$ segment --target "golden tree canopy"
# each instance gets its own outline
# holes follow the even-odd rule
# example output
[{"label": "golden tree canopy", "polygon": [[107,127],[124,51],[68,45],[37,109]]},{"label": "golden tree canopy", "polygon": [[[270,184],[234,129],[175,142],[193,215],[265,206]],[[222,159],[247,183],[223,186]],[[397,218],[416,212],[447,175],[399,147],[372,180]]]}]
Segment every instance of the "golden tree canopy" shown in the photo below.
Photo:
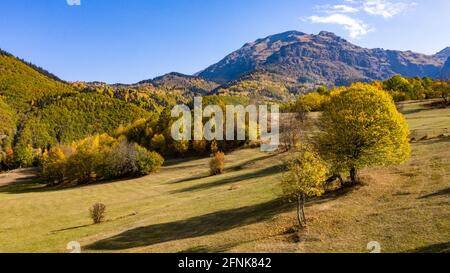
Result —
[{"label": "golden tree canopy", "polygon": [[295,199],[299,196],[304,195],[310,197],[322,195],[324,191],[323,184],[325,181],[328,170],[326,163],[321,159],[319,155],[308,147],[302,146],[303,147],[298,147],[292,159],[288,164],[288,171],[284,174],[281,185],[283,196],[293,199]]},{"label": "golden tree canopy", "polygon": [[339,171],[356,170],[368,166],[375,166],[401,163],[409,158],[410,154],[409,135],[409,129],[405,118],[399,113],[391,96],[386,92],[367,84],[358,83],[350,87],[331,94],[331,98],[319,120],[319,126],[322,132],[318,138],[318,142],[321,155]]}]

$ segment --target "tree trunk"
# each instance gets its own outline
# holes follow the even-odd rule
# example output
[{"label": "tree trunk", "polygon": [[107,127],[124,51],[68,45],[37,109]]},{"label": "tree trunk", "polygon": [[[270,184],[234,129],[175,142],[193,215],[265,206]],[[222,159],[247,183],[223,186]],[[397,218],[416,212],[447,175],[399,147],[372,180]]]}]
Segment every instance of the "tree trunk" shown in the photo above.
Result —
[{"label": "tree trunk", "polygon": [[298,196],[297,197],[297,218],[299,226],[300,227],[305,227],[306,225],[306,220],[304,210],[305,199],[305,195],[303,194]]},{"label": "tree trunk", "polygon": [[352,167],[350,171],[350,175],[351,183],[352,185],[356,184],[357,180],[357,169],[354,167]]},{"label": "tree trunk", "polygon": [[305,215],[304,208],[306,201],[306,196],[303,192],[302,197],[302,204],[301,209],[303,218],[304,226],[308,225],[307,224],[306,216]]},{"label": "tree trunk", "polygon": [[297,198],[297,218],[299,227],[302,227],[302,223],[301,218],[302,218],[301,211],[301,198],[299,195]]}]

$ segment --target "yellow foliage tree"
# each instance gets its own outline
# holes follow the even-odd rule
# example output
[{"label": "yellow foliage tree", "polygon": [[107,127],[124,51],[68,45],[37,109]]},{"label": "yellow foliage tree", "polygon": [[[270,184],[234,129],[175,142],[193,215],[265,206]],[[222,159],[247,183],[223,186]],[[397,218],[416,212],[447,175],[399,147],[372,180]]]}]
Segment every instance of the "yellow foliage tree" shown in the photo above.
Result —
[{"label": "yellow foliage tree", "polygon": [[307,197],[321,196],[324,192],[323,183],[325,182],[328,171],[328,168],[326,164],[315,151],[306,146],[298,146],[292,159],[287,163],[288,171],[284,173],[281,184],[282,192],[283,197],[288,198],[289,200],[297,202],[297,218],[299,226],[306,226],[306,219],[304,211],[304,207]]},{"label": "yellow foliage tree", "polygon": [[151,149],[152,149],[158,152],[163,153],[165,152],[167,148],[165,136],[161,134],[155,134],[151,140],[151,146],[150,144]]},{"label": "yellow foliage tree", "polygon": [[300,108],[308,110],[306,111],[310,111],[314,112],[317,111],[321,111],[326,104],[328,100],[328,96],[316,92],[312,92],[312,93],[307,94],[300,97],[296,103],[296,108],[298,109]]},{"label": "yellow foliage tree", "polygon": [[352,184],[356,182],[358,170],[367,166],[377,166],[401,163],[410,157],[410,147],[408,139],[409,133],[408,125],[403,115],[398,112],[392,98],[388,93],[368,84],[357,83],[342,91],[332,94],[331,98],[319,120],[319,126],[322,132],[318,137],[318,145],[320,153],[334,168],[336,172],[349,171]]}]

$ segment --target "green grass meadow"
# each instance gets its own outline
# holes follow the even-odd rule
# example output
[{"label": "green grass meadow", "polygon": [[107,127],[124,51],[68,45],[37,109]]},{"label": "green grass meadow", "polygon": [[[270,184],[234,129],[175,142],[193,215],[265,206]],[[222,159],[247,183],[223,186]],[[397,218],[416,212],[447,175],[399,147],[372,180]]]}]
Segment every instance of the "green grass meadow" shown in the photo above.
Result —
[{"label": "green grass meadow", "polygon": [[[24,170],[0,174],[0,252],[70,252],[65,248],[69,242],[76,241],[81,244],[83,252],[369,252],[366,245],[371,241],[380,242],[382,252],[438,252],[450,250],[450,139],[448,132],[450,125],[450,109],[434,109],[427,106],[427,102],[405,102],[402,110],[407,118],[413,139],[411,160],[399,166],[363,170],[364,185],[355,188],[334,192],[308,202],[306,209],[309,226],[296,234],[289,231],[296,224],[293,205],[279,201],[279,187],[285,154],[264,153],[257,149],[242,149],[227,155],[225,175],[209,177],[208,158],[194,158],[167,162],[160,172],[145,177],[65,189],[46,188],[37,183],[32,170]],[[97,201],[107,205],[106,222],[96,225],[92,225],[88,210]]]}]

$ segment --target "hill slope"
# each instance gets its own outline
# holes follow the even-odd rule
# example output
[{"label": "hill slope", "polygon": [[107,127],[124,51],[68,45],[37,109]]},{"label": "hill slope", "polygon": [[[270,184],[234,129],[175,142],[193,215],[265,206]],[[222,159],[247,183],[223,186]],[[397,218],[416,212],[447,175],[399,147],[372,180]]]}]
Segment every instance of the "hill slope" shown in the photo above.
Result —
[{"label": "hill slope", "polygon": [[203,95],[207,94],[220,85],[217,84],[217,83],[203,79],[199,77],[186,75],[179,73],[170,73],[165,75],[158,77],[152,80],[153,84],[158,87],[167,90],[184,90],[184,93],[187,93],[191,95]]},{"label": "hill slope", "polygon": [[245,45],[240,49],[232,53],[219,62],[207,68],[198,74],[201,77],[221,83],[237,80],[244,74],[260,69],[295,78],[300,82],[326,83],[336,85],[344,85],[357,81],[369,81],[386,79],[396,74],[411,77],[417,76],[422,77],[426,76],[437,77],[444,62],[443,58],[449,53],[445,50],[433,56],[416,53],[409,51],[404,52],[391,50],[375,49],[368,49],[357,46],[329,32],[322,31],[317,35],[308,34],[296,31],[290,31],[264,38]]},{"label": "hill slope", "polygon": [[20,60],[8,53],[0,50],[0,120],[2,124],[0,131],[0,152],[18,144],[31,144],[36,148],[43,148],[60,141],[71,141],[82,138],[88,134],[110,132],[121,125],[142,117],[148,117],[150,113],[136,106],[123,101],[93,93],[82,93],[71,85],[61,81],[44,70]]},{"label": "hill slope", "polygon": [[36,102],[46,96],[54,96],[73,93],[74,89],[70,86],[60,81],[51,78],[46,75],[32,66],[3,51],[0,51],[0,96],[4,97],[5,102],[19,112],[24,112],[29,111]]}]

